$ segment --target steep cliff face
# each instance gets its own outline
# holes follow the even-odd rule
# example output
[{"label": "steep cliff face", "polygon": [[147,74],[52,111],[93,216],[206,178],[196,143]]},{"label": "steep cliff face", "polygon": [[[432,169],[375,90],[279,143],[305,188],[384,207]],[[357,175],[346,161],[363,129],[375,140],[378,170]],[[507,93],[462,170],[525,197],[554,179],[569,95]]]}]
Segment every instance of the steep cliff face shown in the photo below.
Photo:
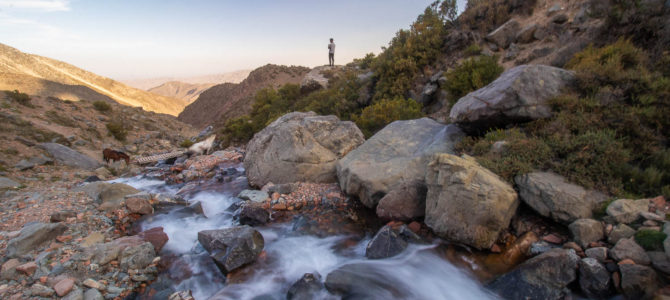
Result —
[{"label": "steep cliff face", "polygon": [[220,126],[224,124],[226,120],[250,113],[253,102],[253,97],[258,90],[268,87],[273,87],[275,88],[288,83],[298,84],[309,71],[309,68],[293,66],[289,67],[269,64],[251,72],[247,78],[239,84],[227,83],[216,85],[201,93],[197,100],[186,107],[183,112],[179,114],[178,119],[183,122],[190,124],[197,128],[201,128],[210,125]]}]

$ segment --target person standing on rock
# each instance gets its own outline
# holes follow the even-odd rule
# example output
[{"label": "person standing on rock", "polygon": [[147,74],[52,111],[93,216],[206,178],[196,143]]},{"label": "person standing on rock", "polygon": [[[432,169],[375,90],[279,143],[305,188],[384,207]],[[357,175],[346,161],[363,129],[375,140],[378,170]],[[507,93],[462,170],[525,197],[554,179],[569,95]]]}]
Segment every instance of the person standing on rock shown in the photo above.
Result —
[{"label": "person standing on rock", "polygon": [[333,38],[330,38],[330,44],[328,45],[329,53],[329,66],[334,66],[334,60],[335,46]]}]

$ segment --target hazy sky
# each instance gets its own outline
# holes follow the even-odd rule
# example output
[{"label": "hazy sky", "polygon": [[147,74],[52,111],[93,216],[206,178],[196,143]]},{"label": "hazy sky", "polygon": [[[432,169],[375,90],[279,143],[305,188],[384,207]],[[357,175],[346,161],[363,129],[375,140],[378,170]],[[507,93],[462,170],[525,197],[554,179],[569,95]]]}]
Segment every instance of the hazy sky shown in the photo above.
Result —
[{"label": "hazy sky", "polygon": [[[242,69],[252,69],[267,63],[312,66],[327,64],[327,43],[331,36],[337,45],[336,64],[346,63],[369,52],[379,53],[381,46],[385,46],[399,29],[408,27],[432,0],[341,0],[337,1],[305,0],[283,1],[277,0],[0,0],[0,42],[26,52],[58,59],[101,75],[117,79],[147,78],[169,76],[191,76],[227,72]],[[464,7],[465,0],[459,0],[459,9]]]}]

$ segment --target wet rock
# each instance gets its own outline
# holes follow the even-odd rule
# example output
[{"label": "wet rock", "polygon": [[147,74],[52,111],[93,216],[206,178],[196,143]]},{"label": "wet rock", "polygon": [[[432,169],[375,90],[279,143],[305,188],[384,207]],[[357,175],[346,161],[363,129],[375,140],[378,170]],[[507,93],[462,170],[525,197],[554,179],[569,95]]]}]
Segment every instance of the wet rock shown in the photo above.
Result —
[{"label": "wet rock", "polygon": [[143,215],[149,214],[153,214],[154,213],[154,209],[151,204],[149,200],[141,198],[128,198],[124,200],[127,208],[130,213],[135,213]]},{"label": "wet rock", "polygon": [[576,280],[578,264],[580,260],[573,250],[558,249],[554,249],[530,259],[520,265],[512,271],[501,276],[486,286],[491,290],[505,299],[563,299],[566,295],[566,287],[571,283]]},{"label": "wet rock", "polygon": [[617,261],[620,261],[626,259],[631,259],[637,264],[650,265],[650,260],[644,249],[640,246],[631,238],[628,239],[623,239],[619,240],[616,244],[610,251],[610,256]]},{"label": "wet rock", "polygon": [[407,248],[409,242],[417,242],[422,240],[405,225],[403,225],[395,229],[389,225],[386,225],[379,230],[367,245],[366,250],[366,257],[370,259],[380,259],[394,256],[400,253]]},{"label": "wet rock", "polygon": [[322,282],[321,275],[318,273],[305,273],[303,277],[293,284],[289,289],[287,293],[287,300],[307,300],[316,299],[324,290],[324,286]]},{"label": "wet rock", "polygon": [[655,271],[649,267],[633,264],[624,264],[619,266],[621,273],[621,289],[623,290],[623,294],[629,299],[651,299],[658,289],[657,275]]},{"label": "wet rock", "polygon": [[31,169],[35,167],[35,166],[39,166],[53,163],[53,160],[43,155],[39,155],[31,158],[27,160],[22,160],[15,165],[15,168],[21,170],[21,171]]},{"label": "wet rock", "polygon": [[76,216],[76,212],[69,210],[65,210],[63,211],[57,212],[51,215],[50,218],[50,222],[54,223],[67,221],[66,220],[69,218],[75,218]]},{"label": "wet rock", "polygon": [[34,223],[24,226],[21,230],[19,236],[9,241],[7,245],[6,252],[8,257],[17,257],[28,253],[39,248],[42,245],[51,241],[66,231],[68,227],[61,223]]},{"label": "wet rock", "polygon": [[601,263],[605,263],[608,257],[608,248],[606,247],[593,247],[595,248],[590,248],[585,250],[585,255],[590,258],[596,259],[597,261]]},{"label": "wet rock", "polygon": [[261,252],[264,246],[264,240],[262,235],[256,230],[249,226],[241,226],[217,230],[207,230],[198,232],[198,240],[201,244],[210,254],[222,272],[227,273],[244,265],[254,262]]},{"label": "wet rock", "polygon": [[104,187],[101,191],[98,197],[99,201],[102,204],[97,208],[100,210],[111,211],[117,209],[121,207],[121,203],[125,200],[125,196],[140,193],[140,191],[128,185],[120,183],[115,183]]},{"label": "wet rock", "polygon": [[34,283],[30,289],[31,295],[35,296],[44,297],[50,297],[54,295],[55,291],[52,289],[48,287],[38,283],[35,284]]},{"label": "wet rock", "polygon": [[578,219],[569,225],[569,229],[574,240],[577,243],[585,249],[590,243],[599,241],[604,239],[604,228],[601,222],[591,219]]},{"label": "wet rock", "polygon": [[159,253],[165,244],[168,242],[169,238],[167,234],[163,231],[163,227],[156,227],[149,229],[139,233],[137,236],[141,238],[145,241],[150,242],[154,247],[155,253]]},{"label": "wet rock", "polygon": [[60,144],[52,143],[43,143],[38,145],[48,152],[50,156],[54,158],[58,162],[65,165],[78,168],[89,170],[94,170],[100,166],[100,163],[96,160],[88,156],[78,152],[70,148]]},{"label": "wet rock", "polygon": [[266,224],[270,219],[270,215],[268,211],[262,207],[257,205],[242,205],[237,216],[238,221],[241,225],[258,226]]},{"label": "wet rock", "polygon": [[424,184],[419,182],[420,183],[412,183],[408,185],[402,184],[393,189],[379,200],[376,210],[376,215],[382,218],[403,221],[408,221],[425,215],[425,201],[421,201],[425,198],[426,192],[426,188]]},{"label": "wet rock", "polygon": [[579,264],[579,283],[582,290],[588,296],[592,298],[605,298],[610,294],[611,286],[612,286],[610,274],[604,266],[595,259],[591,258],[583,258]]},{"label": "wet rock", "polygon": [[12,189],[17,188],[21,186],[21,184],[13,180],[6,177],[0,177],[0,190],[5,189]]},{"label": "wet rock", "polygon": [[460,157],[448,154],[437,154],[434,159],[429,165],[426,174],[426,182],[428,189],[426,200],[426,214],[425,223],[438,235],[446,239],[466,244],[479,249],[489,249],[493,244],[502,230],[508,228],[511,219],[514,215],[519,204],[517,194],[512,187],[490,171],[480,166],[472,157],[466,156]]},{"label": "wet rock", "polygon": [[[382,197],[402,184],[424,182],[427,164],[435,153],[454,153],[454,145],[463,138],[463,132],[455,125],[444,125],[428,118],[414,120],[396,121],[388,125],[369,139],[362,145],[349,153],[337,163],[337,171],[340,187],[347,194],[356,196],[366,207],[375,208]],[[425,199],[406,199],[413,203],[422,203]]]},{"label": "wet rock", "polygon": [[571,86],[575,80],[574,73],[563,69],[541,65],[521,65],[506,71],[497,79],[488,85],[463,97],[451,108],[450,115],[451,121],[460,125],[466,131],[473,133],[482,133],[493,127],[502,127],[509,124],[551,117],[552,113],[547,101],[561,94],[565,88]]},{"label": "wet rock", "polygon": [[605,200],[605,196],[597,192],[586,190],[580,186],[567,182],[565,178],[554,173],[548,172],[535,172],[517,176],[515,181],[519,190],[519,194],[522,200],[541,215],[563,223],[570,223],[578,219],[592,217],[592,211],[597,204]]},{"label": "wet rock", "polygon": [[627,239],[635,235],[635,230],[628,226],[624,224],[619,224],[615,226],[614,226],[612,230],[608,236],[608,242],[611,244],[616,244],[619,240],[623,239]]},{"label": "wet rock", "polygon": [[75,281],[71,278],[68,278],[61,280],[57,283],[53,287],[55,291],[58,296],[62,297],[66,295],[71,292],[74,286]]},{"label": "wet rock", "polygon": [[613,218],[616,222],[621,223],[628,224],[633,222],[640,218],[640,214],[648,211],[649,203],[649,199],[632,200],[630,199],[618,199],[609,205],[606,210],[607,215]]},{"label": "wet rock", "polygon": [[104,300],[104,298],[100,292],[96,289],[94,288],[90,288],[92,289],[88,289],[84,294],[84,300]]},{"label": "wet rock", "polygon": [[511,43],[515,41],[516,34],[519,32],[520,26],[517,21],[512,19],[508,21],[490,33],[485,37],[487,41],[492,42],[500,48],[506,49]]},{"label": "wet rock", "polygon": [[120,267],[124,269],[142,269],[149,265],[153,260],[156,255],[155,252],[154,247],[150,242],[146,242],[140,245],[128,247],[124,249],[121,253],[120,258]]},{"label": "wet rock", "polygon": [[264,202],[267,198],[268,200],[269,196],[268,193],[263,191],[257,190],[242,190],[237,197],[243,200],[248,200],[254,202]]},{"label": "wet rock", "polygon": [[398,287],[381,276],[369,276],[369,266],[365,264],[348,264],[337,269],[328,274],[324,284],[328,291],[334,294],[343,296],[342,299],[373,299],[379,295],[374,295],[374,291],[373,287],[387,291],[392,295],[401,294]]},{"label": "wet rock", "polygon": [[255,135],[248,145],[244,165],[250,186],[261,187],[268,183],[313,182],[321,183],[328,182],[333,182],[337,181],[335,166],[337,161],[365,141],[364,136],[354,123],[349,121],[341,121],[335,116],[319,116],[312,112],[306,113],[294,112],[282,116]]}]

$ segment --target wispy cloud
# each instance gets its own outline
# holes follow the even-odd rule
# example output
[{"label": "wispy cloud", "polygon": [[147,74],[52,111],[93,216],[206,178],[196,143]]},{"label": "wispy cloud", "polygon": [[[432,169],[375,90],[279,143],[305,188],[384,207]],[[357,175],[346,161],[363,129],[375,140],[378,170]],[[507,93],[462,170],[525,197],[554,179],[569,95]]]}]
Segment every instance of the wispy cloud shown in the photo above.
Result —
[{"label": "wispy cloud", "polygon": [[31,10],[50,11],[70,11],[70,0],[0,0],[0,8],[10,8]]}]

